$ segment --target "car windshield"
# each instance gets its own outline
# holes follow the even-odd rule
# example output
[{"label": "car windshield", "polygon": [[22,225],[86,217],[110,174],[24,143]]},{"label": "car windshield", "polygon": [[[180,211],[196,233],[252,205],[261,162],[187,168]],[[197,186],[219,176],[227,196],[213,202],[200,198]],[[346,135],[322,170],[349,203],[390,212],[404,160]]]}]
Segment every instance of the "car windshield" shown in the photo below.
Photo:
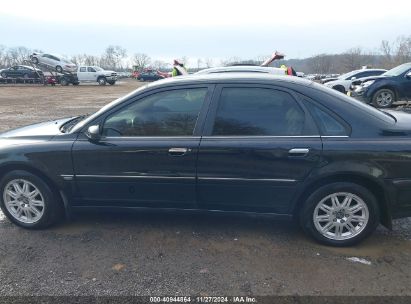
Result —
[{"label": "car windshield", "polygon": [[325,90],[327,95],[331,95],[341,101],[351,105],[358,109],[360,111],[364,111],[379,119],[389,123],[396,123],[396,118],[392,115],[371,106],[346,95],[340,93],[333,89],[330,89],[316,83],[313,83],[313,87],[317,88],[324,92]]},{"label": "car windshield", "polygon": [[351,78],[352,76],[358,73],[358,71],[353,71],[346,73],[338,77],[338,79],[343,79],[343,80]]},{"label": "car windshield", "polygon": [[398,76],[410,69],[411,69],[411,63],[407,63],[400,65],[382,74],[384,76]]}]

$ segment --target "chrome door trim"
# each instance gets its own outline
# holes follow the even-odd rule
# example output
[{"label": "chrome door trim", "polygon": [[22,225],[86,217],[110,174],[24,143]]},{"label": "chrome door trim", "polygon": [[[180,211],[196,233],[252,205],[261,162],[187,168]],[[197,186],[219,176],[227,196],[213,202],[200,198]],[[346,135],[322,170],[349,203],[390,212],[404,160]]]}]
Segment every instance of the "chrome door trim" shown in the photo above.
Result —
[{"label": "chrome door trim", "polygon": [[94,178],[107,179],[116,178],[137,179],[178,179],[193,180],[196,178],[193,176],[165,176],[145,175],[75,175],[76,178]]},{"label": "chrome door trim", "polygon": [[254,178],[256,179],[250,178],[244,178],[218,177],[200,177],[197,179],[202,180],[224,180],[231,181],[229,180],[236,181],[249,181],[268,182],[280,182],[293,183],[298,181],[294,179],[268,179]]}]

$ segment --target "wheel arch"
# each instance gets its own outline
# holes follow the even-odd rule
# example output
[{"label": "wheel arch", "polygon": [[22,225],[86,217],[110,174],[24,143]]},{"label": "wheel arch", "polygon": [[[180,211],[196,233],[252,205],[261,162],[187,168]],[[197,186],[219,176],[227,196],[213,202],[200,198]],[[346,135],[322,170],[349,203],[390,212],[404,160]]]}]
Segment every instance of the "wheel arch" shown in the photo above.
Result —
[{"label": "wheel arch", "polygon": [[389,206],[389,200],[383,185],[374,179],[360,174],[354,173],[343,173],[345,174],[340,174],[324,176],[308,183],[304,188],[303,192],[297,196],[296,202],[294,206],[293,213],[294,216],[297,216],[299,211],[309,196],[314,191],[322,186],[333,183],[338,182],[349,182],[357,184],[362,186],[371,191],[375,196],[380,209],[380,223],[389,229],[392,229],[392,218]]},{"label": "wheel arch", "polygon": [[0,166],[0,181],[4,176],[6,174],[12,171],[19,170],[26,171],[37,176],[43,180],[46,184],[50,186],[50,187],[61,200],[61,201],[64,205],[66,212],[67,210],[67,196],[63,189],[55,182],[53,181],[54,180],[41,170],[35,167],[25,164],[7,164]]},{"label": "wheel arch", "polygon": [[347,91],[344,85],[340,84],[338,84],[332,87],[333,89],[343,93]]},{"label": "wheel arch", "polygon": [[389,84],[385,84],[383,85],[377,89],[376,88],[372,94],[371,99],[373,100],[376,93],[381,90],[384,89],[388,89],[394,92],[394,96],[395,100],[393,101],[398,101],[399,99],[399,94],[398,89],[394,86]]}]

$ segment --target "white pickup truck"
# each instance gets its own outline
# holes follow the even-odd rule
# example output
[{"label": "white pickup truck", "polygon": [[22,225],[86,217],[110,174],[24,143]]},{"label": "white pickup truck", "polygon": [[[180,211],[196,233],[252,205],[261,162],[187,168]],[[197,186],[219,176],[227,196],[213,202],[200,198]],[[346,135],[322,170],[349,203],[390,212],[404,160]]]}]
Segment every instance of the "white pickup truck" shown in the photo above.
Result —
[{"label": "white pickup truck", "polygon": [[106,83],[111,84],[109,85],[114,85],[117,80],[117,73],[113,71],[111,71],[105,70],[97,66],[79,66],[77,72],[78,83],[87,82],[96,82],[100,85],[106,85]]}]

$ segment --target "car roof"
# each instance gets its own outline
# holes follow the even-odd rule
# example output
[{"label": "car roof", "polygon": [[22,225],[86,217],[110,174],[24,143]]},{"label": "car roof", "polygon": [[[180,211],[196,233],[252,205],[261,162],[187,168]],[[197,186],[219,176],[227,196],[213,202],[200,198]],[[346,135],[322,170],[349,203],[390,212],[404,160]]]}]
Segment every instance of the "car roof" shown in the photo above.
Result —
[{"label": "car roof", "polygon": [[236,73],[195,74],[184,76],[180,76],[168,78],[151,83],[147,85],[147,88],[153,88],[158,86],[171,85],[178,85],[204,83],[216,83],[239,82],[243,83],[246,82],[266,84],[272,84],[276,82],[293,83],[307,86],[311,85],[313,81],[294,76],[280,75],[275,75],[267,73],[240,72]]},{"label": "car roof", "polygon": [[205,69],[200,71],[194,74],[210,74],[215,73],[234,72],[250,72],[278,74],[285,74],[285,73],[284,69],[272,67],[250,66],[243,66],[239,65],[237,66],[217,67]]}]

